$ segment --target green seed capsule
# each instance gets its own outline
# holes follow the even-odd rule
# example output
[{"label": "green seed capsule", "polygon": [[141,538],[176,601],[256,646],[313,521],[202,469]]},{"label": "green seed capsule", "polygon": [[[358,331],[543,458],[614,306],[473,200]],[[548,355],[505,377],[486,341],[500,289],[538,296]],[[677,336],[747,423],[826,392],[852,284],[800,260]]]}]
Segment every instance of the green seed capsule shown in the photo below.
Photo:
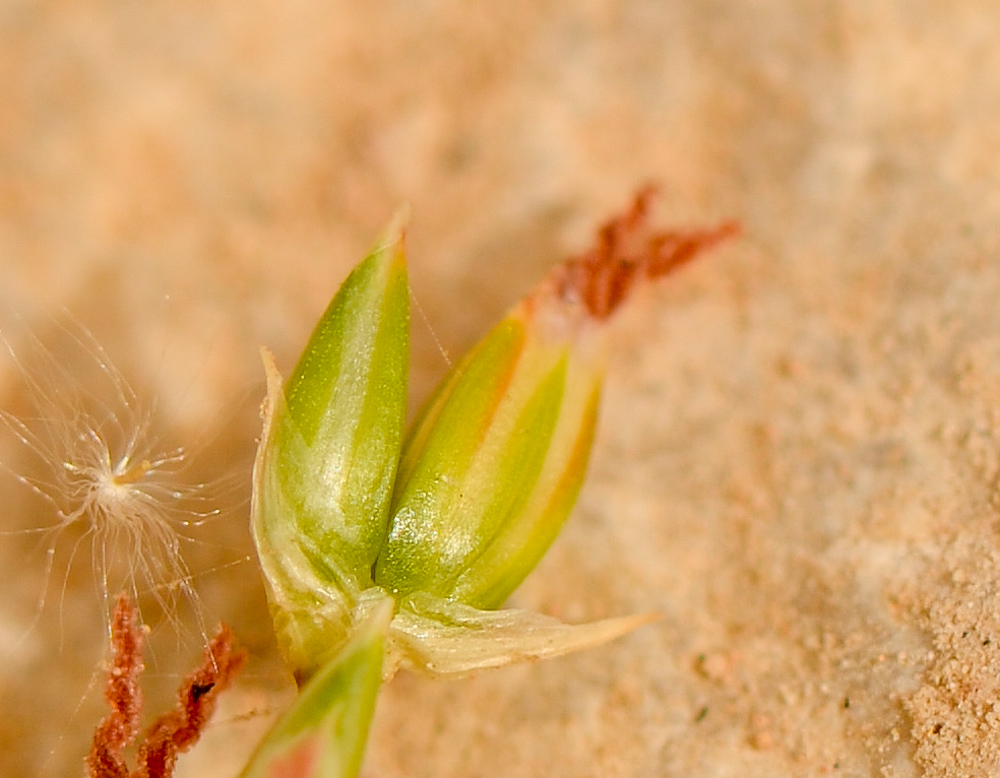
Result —
[{"label": "green seed capsule", "polygon": [[601,370],[577,357],[568,342],[554,343],[536,333],[531,317],[520,307],[499,325],[457,365],[429,401],[411,431],[404,448],[392,504],[392,517],[387,539],[376,564],[375,583],[401,597],[419,591],[484,609],[501,605],[543,555],[569,513],[583,479],[596,420]]}]

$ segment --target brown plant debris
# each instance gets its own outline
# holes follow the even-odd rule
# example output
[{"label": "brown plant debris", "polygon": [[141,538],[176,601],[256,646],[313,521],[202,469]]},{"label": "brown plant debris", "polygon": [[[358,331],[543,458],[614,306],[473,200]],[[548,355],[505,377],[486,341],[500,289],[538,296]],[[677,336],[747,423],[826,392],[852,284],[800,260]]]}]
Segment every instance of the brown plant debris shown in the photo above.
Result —
[{"label": "brown plant debris", "polygon": [[673,231],[655,232],[648,224],[649,207],[655,193],[655,187],[646,187],[637,194],[630,209],[606,223],[599,231],[596,245],[586,252],[567,261],[557,269],[553,282],[557,298],[582,303],[593,318],[606,319],[626,299],[637,281],[661,277],[688,262],[704,250],[738,233],[740,228],[737,222],[727,222],[708,230]]},{"label": "brown plant debris", "polygon": [[87,759],[88,775],[92,778],[128,778],[129,774],[123,751],[138,735],[142,701],[142,696],[139,678],[143,669],[142,653],[145,636],[136,605],[124,594],[118,598],[111,626],[113,660],[108,675],[105,697],[112,712],[100,722],[94,734],[92,747]]},{"label": "brown plant debris", "polygon": [[179,687],[177,708],[159,717],[148,729],[139,748],[138,765],[134,771],[129,771],[123,752],[137,737],[142,706],[142,696],[139,677],[143,669],[142,657],[145,634],[137,607],[127,595],[121,594],[117,602],[112,622],[112,660],[105,693],[111,712],[97,727],[87,760],[88,778],[170,778],[178,755],[193,746],[213,713],[218,695],[227,687],[245,662],[245,652],[234,649],[232,632],[225,624],[221,626],[206,648],[202,665],[186,678]]}]

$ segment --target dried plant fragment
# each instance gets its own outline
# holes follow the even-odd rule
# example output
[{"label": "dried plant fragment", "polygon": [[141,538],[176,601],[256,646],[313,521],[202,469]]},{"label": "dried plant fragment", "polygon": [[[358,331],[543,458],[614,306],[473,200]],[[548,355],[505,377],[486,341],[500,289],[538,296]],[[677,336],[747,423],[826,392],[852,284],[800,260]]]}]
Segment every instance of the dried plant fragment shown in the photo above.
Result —
[{"label": "dried plant fragment", "polygon": [[196,743],[215,709],[218,695],[227,688],[246,660],[245,652],[233,650],[234,637],[229,627],[223,624],[206,648],[202,665],[184,681],[178,693],[178,707],[156,720],[147,732],[139,753],[139,766],[133,774],[134,778],[170,778],[178,754],[189,749]]},{"label": "dried plant fragment", "polygon": [[178,754],[195,745],[213,712],[219,695],[231,682],[246,660],[246,653],[234,649],[232,631],[223,624],[206,648],[202,665],[184,680],[178,692],[178,708],[157,719],[148,730],[139,749],[139,767],[129,772],[123,752],[137,737],[142,704],[139,677],[143,669],[142,656],[144,633],[137,607],[127,595],[121,594],[116,604],[112,627],[113,659],[105,695],[113,712],[98,725],[87,760],[88,778],[171,778]]},{"label": "dried plant fragment", "polygon": [[582,303],[590,317],[599,320],[607,319],[626,299],[637,283],[659,278],[688,262],[707,249],[739,233],[739,225],[735,222],[726,222],[712,229],[700,230],[656,232],[648,224],[649,207],[656,189],[648,187],[638,193],[627,212],[610,220],[599,230],[597,244],[588,251],[559,265],[549,278],[559,300],[568,303]]},{"label": "dried plant fragment", "polygon": [[129,774],[123,751],[138,735],[142,701],[139,679],[143,669],[142,654],[145,636],[137,608],[124,593],[117,600],[112,623],[112,640],[113,660],[109,671],[105,697],[112,712],[101,721],[95,732],[91,751],[87,758],[88,774],[92,778],[128,778]]}]

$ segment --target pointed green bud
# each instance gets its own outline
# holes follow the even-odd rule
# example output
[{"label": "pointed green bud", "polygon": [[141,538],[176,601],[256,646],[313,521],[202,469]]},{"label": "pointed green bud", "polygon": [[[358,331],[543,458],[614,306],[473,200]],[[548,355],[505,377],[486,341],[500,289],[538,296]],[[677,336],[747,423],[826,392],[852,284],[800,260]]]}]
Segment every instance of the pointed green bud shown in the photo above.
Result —
[{"label": "pointed green bud", "polygon": [[347,278],[316,327],[292,375],[285,384],[267,355],[268,387],[263,433],[254,470],[252,505],[252,528],[265,578],[276,631],[284,655],[301,680],[322,663],[347,639],[360,593],[371,586],[371,570],[384,535],[399,455],[405,414],[408,336],[408,295],[401,226],[397,223],[372,253]]},{"label": "pointed green bud", "polygon": [[539,336],[533,318],[519,307],[457,364],[421,412],[405,443],[392,504],[392,518],[387,540],[376,565],[375,583],[403,597],[415,591],[455,599],[478,608],[498,608],[536,564],[560,529],[582,484],[597,415],[601,370],[584,356],[576,354],[568,342]]},{"label": "pointed green bud", "polygon": [[351,639],[331,661],[316,673],[304,687],[290,709],[281,717],[256,750],[241,778],[354,778],[359,771],[381,681],[381,669],[385,646],[385,637],[392,614],[392,602],[385,598],[366,620],[361,623]]}]

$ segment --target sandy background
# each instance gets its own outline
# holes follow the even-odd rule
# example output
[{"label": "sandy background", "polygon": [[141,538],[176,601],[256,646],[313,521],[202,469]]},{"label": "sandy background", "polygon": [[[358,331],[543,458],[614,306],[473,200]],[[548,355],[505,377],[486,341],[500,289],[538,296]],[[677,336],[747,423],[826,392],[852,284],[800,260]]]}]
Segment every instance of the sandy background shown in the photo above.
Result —
[{"label": "sandy background", "polygon": [[[400,202],[412,204],[411,277],[415,301],[413,395],[419,399],[447,367],[439,348],[458,355],[559,258],[586,245],[592,229],[649,179],[661,184],[660,222],[683,227],[740,218],[746,234],[646,296],[622,316],[591,476],[569,527],[515,601],[573,621],[657,609],[665,619],[615,644],[583,655],[444,685],[400,676],[381,699],[365,776],[932,776],[983,776],[1000,765],[1000,55],[1000,10],[992,0],[867,2],[596,0],[585,2],[111,2],[3,0],[0,20],[0,325],[31,376],[40,344],[85,382],[87,355],[67,346],[60,311],[88,327],[144,398],[156,401],[158,434],[200,447],[194,477],[220,479],[221,517],[190,531],[189,558],[206,623],[228,620],[254,658],[204,743],[181,761],[181,776],[234,776],[255,737],[288,698],[247,541],[245,492],[263,386],[257,348],[268,343],[287,370],[333,290]],[[85,542],[72,566],[66,558],[80,532],[62,538],[45,608],[34,625],[47,545],[21,533],[0,538],[0,775],[77,776],[89,733],[103,712],[99,676],[104,626]],[[199,651],[197,623],[182,606],[180,635],[148,605],[153,645],[147,676],[150,714],[160,710]],[[1,473],[2,528],[12,531],[51,524],[51,511]],[[26,414],[25,376],[5,354],[0,363],[0,405]],[[23,453],[4,435],[2,461],[24,468]]]}]

